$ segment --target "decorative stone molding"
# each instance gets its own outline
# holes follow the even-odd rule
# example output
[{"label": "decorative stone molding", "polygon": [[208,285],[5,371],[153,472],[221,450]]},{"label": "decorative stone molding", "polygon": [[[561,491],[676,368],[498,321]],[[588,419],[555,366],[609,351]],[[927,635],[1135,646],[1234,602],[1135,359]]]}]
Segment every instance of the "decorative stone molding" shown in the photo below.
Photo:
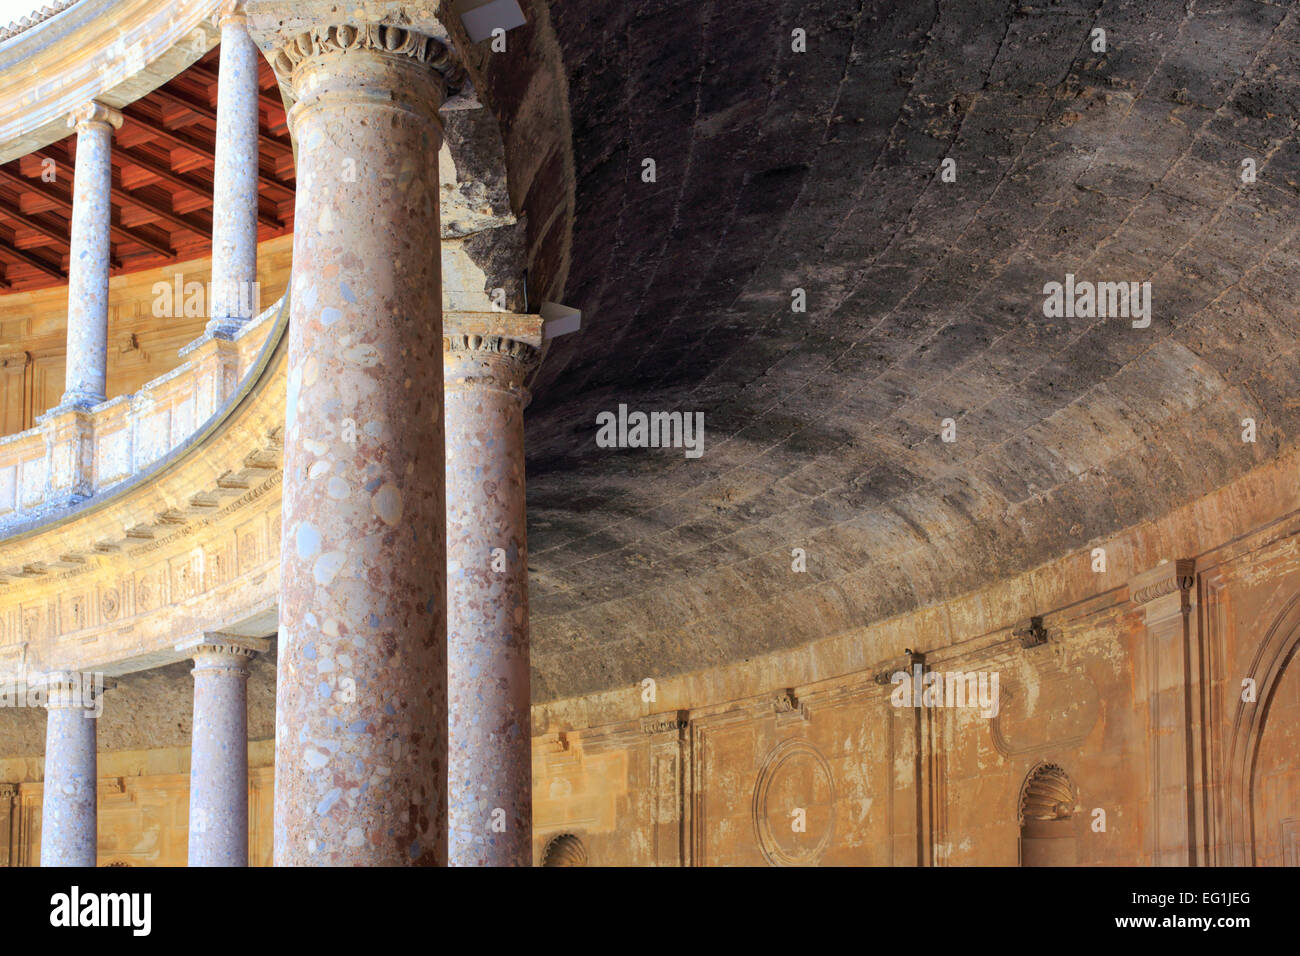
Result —
[{"label": "decorative stone molding", "polygon": [[538,350],[532,346],[516,340],[497,336],[465,335],[445,336],[445,352],[476,352],[494,354],[514,359],[524,365],[530,365],[539,360]]},{"label": "decorative stone molding", "polygon": [[91,101],[71,111],[67,121],[68,128],[75,128],[80,132],[83,128],[98,125],[110,126],[115,129],[120,129],[124,121],[124,117],[118,110],[97,101]]},{"label": "decorative stone molding", "polygon": [[1159,598],[1178,591],[1185,592],[1191,590],[1195,583],[1195,559],[1179,559],[1173,562],[1168,562],[1133,579],[1130,585],[1131,601],[1138,606],[1148,604]]},{"label": "decorative stone molding", "polygon": [[0,42],[7,40],[52,18],[75,4],[79,0],[57,0],[53,3],[45,5],[29,14],[11,22],[5,27],[0,29]]},{"label": "decorative stone molding", "polygon": [[[768,754],[758,772],[752,805],[752,814],[756,838],[760,852],[766,861],[773,866],[815,866],[831,843],[834,829],[835,788],[830,766],[822,752],[810,741],[798,737],[781,742]],[[774,813],[787,828],[791,810],[802,809],[806,814],[808,807],[771,806],[772,793],[797,794],[796,800],[813,796],[818,785],[825,788],[825,805],[829,816],[812,846],[796,849],[781,845],[771,821]],[[807,766],[809,775],[800,780],[797,775],[799,765]]]},{"label": "decorative stone molding", "polygon": [[667,733],[677,733],[686,729],[689,725],[688,711],[676,711],[670,713],[651,715],[641,718],[640,724],[642,732],[648,735],[653,735]]},{"label": "decorative stone molding", "polygon": [[772,701],[773,712],[778,726],[801,721],[806,721],[811,717],[806,703],[800,701],[793,689],[788,689],[777,694]]},{"label": "decorative stone molding", "polygon": [[339,56],[363,51],[416,61],[439,73],[450,88],[457,89],[464,83],[465,73],[450,50],[438,40],[401,26],[371,23],[357,24],[343,23],[316,26],[283,42],[269,59],[280,76],[290,77],[302,65],[315,58]]}]

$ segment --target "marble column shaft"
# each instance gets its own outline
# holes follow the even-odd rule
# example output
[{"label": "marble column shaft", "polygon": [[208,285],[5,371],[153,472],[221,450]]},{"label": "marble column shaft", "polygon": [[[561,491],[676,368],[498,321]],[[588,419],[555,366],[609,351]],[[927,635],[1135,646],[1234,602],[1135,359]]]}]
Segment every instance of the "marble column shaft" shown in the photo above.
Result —
[{"label": "marble column shaft", "polygon": [[120,112],[93,101],[73,112],[67,123],[77,131],[70,240],[65,388],[59,407],[87,407],[106,400],[106,380],[112,172],[111,155],[113,130],[123,124]]},{"label": "marble column shaft", "polygon": [[450,58],[435,40],[395,27],[342,25],[319,27],[282,47],[272,61],[281,75],[289,72],[298,100],[290,115],[299,146],[287,390],[276,734],[274,856],[276,865],[440,865],[446,862],[446,763],[445,526],[438,152],[442,133],[436,112],[446,94],[440,69]]},{"label": "marble column shaft", "polygon": [[446,391],[448,615],[449,807],[449,863],[466,866],[532,866],[530,686],[523,412],[528,396],[523,384],[538,354],[532,347],[503,337],[450,336],[444,359]]},{"label": "marble column shaft", "polygon": [[188,856],[188,866],[239,867],[248,865],[248,824],[247,695],[248,667],[255,651],[215,638],[200,644],[194,651],[194,686]]},{"label": "marble column shaft", "polygon": [[95,701],[86,695],[93,693],[84,675],[78,674],[51,675],[46,686],[47,725],[42,806],[40,865],[44,867],[67,866],[95,866],[97,862],[97,770]]},{"label": "marble column shaft", "polygon": [[231,338],[254,314],[256,309],[259,145],[258,68],[262,56],[248,33],[242,2],[228,1],[217,15],[221,36],[214,169],[213,226],[211,288],[207,333],[218,337]]}]

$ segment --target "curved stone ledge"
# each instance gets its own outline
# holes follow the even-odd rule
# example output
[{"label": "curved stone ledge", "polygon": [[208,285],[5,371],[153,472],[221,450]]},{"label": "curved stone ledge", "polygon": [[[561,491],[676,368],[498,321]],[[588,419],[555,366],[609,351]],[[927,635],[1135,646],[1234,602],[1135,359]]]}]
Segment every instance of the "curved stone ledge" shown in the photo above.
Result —
[{"label": "curved stone ledge", "polygon": [[116,397],[87,410],[53,410],[38,418],[38,427],[0,439],[0,535],[12,534],[64,516],[70,506],[110,492],[130,481],[182,446],[227,403],[240,383],[254,367],[283,308],[283,298],[249,323],[234,340],[206,338],[185,349],[186,362],[131,394]]},{"label": "curved stone ledge", "polygon": [[219,33],[210,20],[220,0],[177,0],[162,5],[153,0],[81,0],[68,9],[0,43],[0,162],[7,162],[67,136],[66,117],[75,108],[94,98],[116,108],[133,102],[184,70],[219,42]]},{"label": "curved stone ledge", "polygon": [[[116,674],[157,666],[186,656],[176,649],[186,638],[213,631],[237,632],[241,621],[259,635],[273,631],[278,579],[281,447],[285,388],[285,319],[289,311],[281,310],[240,389],[219,413],[145,472],[51,519],[24,528],[0,542],[0,684],[25,684],[27,675],[54,669],[96,670]],[[109,403],[97,410],[111,414],[130,403]],[[164,384],[183,381],[187,376],[173,373]],[[249,332],[244,340],[263,337]]]}]

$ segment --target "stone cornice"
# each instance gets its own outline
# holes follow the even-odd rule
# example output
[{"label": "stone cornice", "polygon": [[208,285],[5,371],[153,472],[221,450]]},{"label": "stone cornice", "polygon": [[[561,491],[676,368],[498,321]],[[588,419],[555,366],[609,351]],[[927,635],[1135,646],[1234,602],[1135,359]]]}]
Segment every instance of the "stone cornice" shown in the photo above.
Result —
[{"label": "stone cornice", "polygon": [[8,162],[67,136],[66,118],[76,108],[91,98],[116,109],[133,102],[180,73],[215,45],[220,35],[210,21],[219,0],[174,0],[164,5],[152,0],[80,0],[58,14],[0,42],[0,162]]},{"label": "stone cornice", "polygon": [[8,40],[51,19],[58,14],[72,7],[79,0],[56,0],[56,2],[46,5],[19,19],[11,22],[6,26],[0,29],[0,43]]}]

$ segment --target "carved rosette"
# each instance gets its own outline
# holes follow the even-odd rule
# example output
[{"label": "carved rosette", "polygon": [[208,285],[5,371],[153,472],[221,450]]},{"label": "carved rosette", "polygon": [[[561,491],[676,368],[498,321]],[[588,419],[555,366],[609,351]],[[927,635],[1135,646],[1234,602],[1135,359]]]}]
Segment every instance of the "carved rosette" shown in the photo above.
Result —
[{"label": "carved rosette", "polygon": [[285,41],[270,58],[271,64],[279,75],[289,77],[305,64],[318,59],[367,52],[415,61],[440,74],[450,89],[459,89],[465,82],[465,72],[448,49],[436,39],[399,26],[369,23],[356,25],[344,23],[316,26]]}]

